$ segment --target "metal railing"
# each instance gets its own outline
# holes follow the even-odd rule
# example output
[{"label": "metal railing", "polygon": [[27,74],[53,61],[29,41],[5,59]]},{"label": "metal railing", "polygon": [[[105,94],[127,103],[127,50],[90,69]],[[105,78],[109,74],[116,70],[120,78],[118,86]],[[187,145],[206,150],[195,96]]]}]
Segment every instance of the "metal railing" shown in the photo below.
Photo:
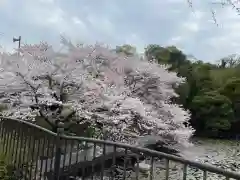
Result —
[{"label": "metal railing", "polygon": [[12,174],[18,179],[31,180],[44,179],[48,180],[52,179],[56,180],[61,179],[75,179],[79,178],[88,180],[99,179],[130,179],[147,179],[151,180],[156,179],[190,179],[194,176],[199,179],[205,180],[215,175],[217,179],[240,179],[240,174],[228,171],[209,165],[187,160],[176,156],[163,153],[144,148],[141,148],[119,143],[88,138],[71,136],[67,136],[62,133],[60,128],[57,134],[48,130],[25,121],[7,118],[0,118],[0,153],[4,155],[6,164],[12,168]]}]

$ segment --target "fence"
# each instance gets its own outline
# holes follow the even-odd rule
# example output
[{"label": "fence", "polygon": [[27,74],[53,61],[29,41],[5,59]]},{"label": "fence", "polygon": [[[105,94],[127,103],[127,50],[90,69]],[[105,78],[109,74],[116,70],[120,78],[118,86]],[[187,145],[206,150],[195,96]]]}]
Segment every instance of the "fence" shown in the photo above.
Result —
[{"label": "fence", "polygon": [[201,174],[197,176],[204,180],[217,174],[216,179],[240,179],[240,174],[231,172],[208,165],[186,160],[182,158],[148,149],[134,147],[129,145],[106,141],[81,137],[67,136],[61,133],[61,128],[58,133],[54,133],[48,130],[24,121],[7,118],[1,118],[0,125],[0,151],[5,157],[5,163],[11,168],[15,178],[19,179],[30,180],[50,179],[59,180],[76,179],[80,177],[83,179],[133,179],[167,179],[190,179],[194,176],[189,172],[193,169]]}]

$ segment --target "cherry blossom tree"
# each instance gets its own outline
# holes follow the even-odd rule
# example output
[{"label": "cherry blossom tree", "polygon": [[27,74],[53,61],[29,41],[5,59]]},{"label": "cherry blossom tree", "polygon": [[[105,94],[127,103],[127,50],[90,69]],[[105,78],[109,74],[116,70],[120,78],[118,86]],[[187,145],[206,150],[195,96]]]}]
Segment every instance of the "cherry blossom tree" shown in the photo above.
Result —
[{"label": "cherry blossom tree", "polygon": [[2,113],[3,115],[30,121],[44,123],[54,131],[57,123],[63,124],[65,129],[79,135],[83,128],[87,129],[92,128],[99,133],[99,138],[105,138],[116,141],[125,141],[129,142],[140,136],[151,135],[171,138],[171,139],[186,145],[194,130],[188,125],[189,113],[178,105],[171,103],[171,98],[178,95],[174,92],[173,87],[182,83],[185,79],[177,77],[175,73],[167,71],[167,67],[146,60],[137,56],[126,57],[111,50],[106,46],[101,44],[89,45],[74,45],[69,41],[62,38],[62,48],[60,52],[55,52],[52,47],[45,43],[41,43],[37,45],[24,45],[19,50],[20,54],[12,54],[2,53],[0,57],[1,66],[0,77],[0,83],[1,103],[8,106],[7,110]]}]

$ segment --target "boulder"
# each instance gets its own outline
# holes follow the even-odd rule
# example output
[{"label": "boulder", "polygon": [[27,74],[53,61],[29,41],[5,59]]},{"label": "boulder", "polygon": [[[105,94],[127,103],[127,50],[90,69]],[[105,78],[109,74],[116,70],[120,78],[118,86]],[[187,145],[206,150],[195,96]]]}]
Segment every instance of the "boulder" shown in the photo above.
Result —
[{"label": "boulder", "polygon": [[[139,171],[145,174],[147,174],[150,170],[151,166],[143,161],[139,163]],[[137,164],[135,164],[135,168],[137,168]]]},{"label": "boulder", "polygon": [[162,152],[167,154],[171,154],[177,156],[181,156],[181,149],[184,148],[180,146],[177,142],[169,141],[169,139],[166,139],[162,137],[157,136],[153,136],[149,135],[147,136],[141,137],[137,139],[137,146],[140,147],[146,148],[157,151]]}]

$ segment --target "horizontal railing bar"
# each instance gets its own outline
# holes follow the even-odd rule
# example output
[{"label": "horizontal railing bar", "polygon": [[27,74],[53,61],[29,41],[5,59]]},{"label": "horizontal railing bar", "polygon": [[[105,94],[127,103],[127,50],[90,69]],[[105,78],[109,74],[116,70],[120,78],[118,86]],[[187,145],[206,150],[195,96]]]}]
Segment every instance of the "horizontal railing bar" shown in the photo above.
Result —
[{"label": "horizontal railing bar", "polygon": [[[225,170],[214,166],[209,164],[204,164],[197,162],[185,159],[177,156],[156,151],[150,149],[133,146],[121,143],[96,139],[84,137],[72,136],[63,135],[59,135],[62,139],[70,140],[83,141],[91,143],[95,143],[100,144],[113,146],[115,147],[128,149],[134,151],[143,153],[147,154],[151,156],[159,157],[184,164],[186,164],[189,166],[195,167],[201,170],[210,172],[218,174],[225,176],[229,178],[240,179],[240,174],[235,172]],[[9,121],[7,120],[13,121],[24,124],[42,131],[55,137],[58,136],[58,134],[51,131],[47,129],[29,122],[23,120],[11,118],[0,116],[0,124],[2,120],[3,121]]]},{"label": "horizontal railing bar", "polygon": [[69,140],[74,140],[90,142],[95,143],[108,145],[115,146],[119,148],[125,148],[143,153],[150,154],[148,155],[155,156],[165,158],[174,161],[179,162],[183,164],[187,164],[188,166],[192,166],[197,168],[203,170],[210,172],[215,173],[226,176],[230,177],[228,178],[240,179],[240,174],[235,172],[223,170],[223,169],[208,164],[204,164],[197,162],[189,160],[176,156],[160,152],[145,148],[137,147],[121,143],[96,139],[83,137],[73,136],[59,135],[61,136],[61,138]]},{"label": "horizontal railing bar", "polygon": [[7,120],[6,121],[8,120],[17,122],[25,124],[34,128],[36,128],[49,134],[53,136],[57,136],[57,133],[55,133],[47,129],[37,125],[33,124],[33,123],[18,119],[11,118],[5,117],[0,116],[0,123],[3,119],[3,121]]}]

